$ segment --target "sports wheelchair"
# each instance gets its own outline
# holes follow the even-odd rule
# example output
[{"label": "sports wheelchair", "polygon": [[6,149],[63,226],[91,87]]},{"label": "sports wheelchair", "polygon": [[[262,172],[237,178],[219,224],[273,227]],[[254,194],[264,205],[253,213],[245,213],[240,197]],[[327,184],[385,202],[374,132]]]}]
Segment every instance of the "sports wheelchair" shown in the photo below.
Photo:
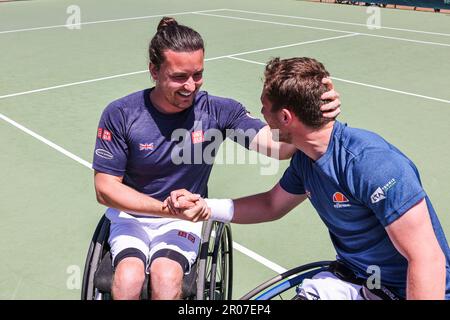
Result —
[{"label": "sports wheelchair", "polygon": [[[188,274],[184,276],[182,292],[183,299],[190,300],[231,300],[232,290],[232,235],[230,225],[214,221],[203,222],[202,235],[198,258]],[[81,295],[81,300],[112,300],[111,291],[113,276],[112,258],[108,241],[110,229],[110,221],[103,215],[96,228],[88,250],[83,277]],[[141,294],[141,299],[149,299],[149,277],[147,273]]]},{"label": "sports wheelchair", "polygon": [[281,299],[302,300],[298,295],[298,291],[299,287],[305,279],[309,279],[313,277],[317,274],[323,271],[328,271],[344,281],[362,286],[361,293],[362,297],[366,300],[403,300],[404,298],[397,293],[395,288],[382,285],[378,288],[368,288],[366,279],[358,277],[355,273],[338,260],[333,261],[320,261],[304,265],[294,268],[274,277],[260,285],[242,297],[241,300],[270,300]]},{"label": "sports wheelchair", "polygon": [[311,263],[294,268],[272,278],[263,283],[240,298],[242,300],[272,300],[280,299],[282,300],[295,298],[296,294],[296,288],[302,283],[304,279],[309,279],[320,272],[329,270],[333,261],[320,261],[318,262]]}]

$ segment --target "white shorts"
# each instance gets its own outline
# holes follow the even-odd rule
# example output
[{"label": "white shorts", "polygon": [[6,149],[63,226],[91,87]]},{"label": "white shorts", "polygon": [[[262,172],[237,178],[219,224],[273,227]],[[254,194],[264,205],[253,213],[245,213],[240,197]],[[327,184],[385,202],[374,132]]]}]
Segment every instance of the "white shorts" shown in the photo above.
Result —
[{"label": "white shorts", "polygon": [[298,295],[308,300],[364,300],[362,293],[362,286],[343,281],[337,277],[332,272],[324,271],[317,274],[311,279],[305,279],[299,288]]},{"label": "white shorts", "polygon": [[138,218],[119,210],[108,208],[105,215],[111,222],[109,241],[112,257],[113,267],[115,264],[115,259],[119,253],[126,249],[134,248],[140,251],[146,259],[146,271],[147,273],[153,255],[162,249],[169,249],[177,252],[186,258],[189,264],[189,270],[185,272],[188,273],[192,265],[196,260],[201,240],[202,222],[195,223],[188,221],[178,219],[164,218]]}]

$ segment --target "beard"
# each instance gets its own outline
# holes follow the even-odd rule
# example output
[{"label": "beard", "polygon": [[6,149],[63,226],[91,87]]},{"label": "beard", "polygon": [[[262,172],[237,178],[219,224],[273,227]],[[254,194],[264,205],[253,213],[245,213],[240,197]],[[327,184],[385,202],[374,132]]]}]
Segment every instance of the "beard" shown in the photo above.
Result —
[{"label": "beard", "polygon": [[283,142],[291,144],[292,142],[292,134],[289,132],[281,132],[280,129],[271,129],[272,135],[272,139],[277,142]]}]

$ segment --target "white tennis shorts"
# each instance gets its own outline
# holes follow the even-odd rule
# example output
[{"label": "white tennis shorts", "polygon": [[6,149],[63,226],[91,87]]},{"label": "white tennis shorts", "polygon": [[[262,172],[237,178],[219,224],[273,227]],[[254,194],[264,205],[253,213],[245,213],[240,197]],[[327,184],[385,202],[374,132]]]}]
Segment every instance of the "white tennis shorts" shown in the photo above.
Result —
[{"label": "white tennis shorts", "polygon": [[189,261],[189,268],[194,263],[197,257],[201,239],[202,222],[195,223],[185,220],[166,218],[137,218],[125,212],[116,209],[108,208],[105,215],[111,222],[109,241],[111,250],[113,266],[115,257],[122,251],[129,248],[135,248],[142,252],[147,259],[146,264],[146,270],[148,273],[148,268],[153,254],[162,249],[171,249],[183,255]]},{"label": "white tennis shorts", "polygon": [[362,286],[343,281],[337,277],[332,273],[327,271],[323,271],[314,276],[312,279],[305,279],[299,289],[298,294],[308,300],[365,300],[361,293]]}]

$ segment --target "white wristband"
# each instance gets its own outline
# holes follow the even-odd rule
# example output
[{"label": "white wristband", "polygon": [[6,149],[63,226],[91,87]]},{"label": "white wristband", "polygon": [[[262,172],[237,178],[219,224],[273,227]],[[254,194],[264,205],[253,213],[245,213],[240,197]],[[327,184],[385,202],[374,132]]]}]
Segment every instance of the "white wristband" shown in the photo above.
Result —
[{"label": "white wristband", "polygon": [[210,219],[226,223],[231,222],[233,218],[234,214],[234,205],[233,200],[229,199],[205,199],[206,202],[208,206],[211,210],[211,215]]}]

